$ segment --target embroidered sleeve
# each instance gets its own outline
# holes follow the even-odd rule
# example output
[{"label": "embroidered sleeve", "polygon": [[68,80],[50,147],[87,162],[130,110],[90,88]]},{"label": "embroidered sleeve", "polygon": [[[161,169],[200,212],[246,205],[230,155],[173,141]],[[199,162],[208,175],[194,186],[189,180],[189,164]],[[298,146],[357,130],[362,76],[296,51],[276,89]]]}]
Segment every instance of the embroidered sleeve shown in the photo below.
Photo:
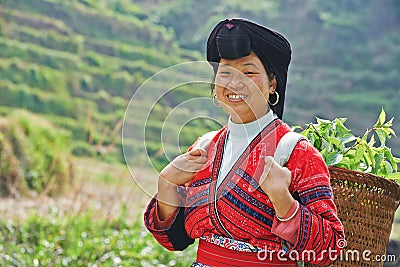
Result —
[{"label": "embroidered sleeve", "polygon": [[170,215],[170,217],[164,220],[161,220],[159,216],[158,207],[158,202],[156,201],[154,210],[155,214],[153,215],[154,225],[155,228],[161,230],[161,229],[165,229],[171,227],[171,226],[175,220],[177,214],[179,210],[178,207],[175,211],[175,212]]},{"label": "embroidered sleeve", "polygon": [[[150,202],[145,212],[144,217],[144,222],[146,227],[158,242],[163,246],[169,250],[183,250],[195,241],[187,235],[184,225],[184,207],[179,207],[175,213],[171,215],[171,217],[167,219],[170,225],[162,225],[157,217],[157,205],[157,201],[154,197]],[[162,226],[167,226],[166,228],[162,228]]]},{"label": "embroidered sleeve", "polygon": [[338,240],[344,239],[344,231],[343,226],[337,215],[337,210],[334,201],[330,180],[329,171],[320,153],[305,140],[298,143],[287,165],[292,172],[292,182],[290,190],[298,194],[300,205],[299,213],[300,221],[296,243],[292,246],[288,252],[295,250],[301,255],[307,256],[303,260],[312,264],[325,265],[334,260],[342,250],[338,245]]},{"label": "embroidered sleeve", "polygon": [[[295,216],[289,221],[285,222],[280,221],[275,217],[272,225],[271,232],[276,235],[292,244],[295,244],[297,240],[298,236],[298,231],[301,219],[301,215],[298,211]],[[295,201],[290,209],[285,216],[286,217],[287,217],[292,214],[296,211],[298,205],[301,205],[296,201]]]}]

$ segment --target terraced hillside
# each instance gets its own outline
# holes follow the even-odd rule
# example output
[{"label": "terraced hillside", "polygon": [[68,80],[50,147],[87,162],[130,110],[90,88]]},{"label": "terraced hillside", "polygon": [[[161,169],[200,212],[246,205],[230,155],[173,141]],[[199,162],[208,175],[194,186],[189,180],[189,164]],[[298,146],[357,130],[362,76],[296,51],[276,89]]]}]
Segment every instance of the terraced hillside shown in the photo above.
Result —
[{"label": "terraced hillside", "polygon": [[165,27],[156,25],[145,19],[148,15],[139,6],[132,4],[123,8],[124,12],[118,12],[118,7],[100,13],[98,7],[83,4],[78,1],[56,1],[35,0],[31,1],[0,1],[0,114],[5,115],[15,108],[23,108],[45,116],[58,126],[72,131],[74,140],[72,150],[77,155],[92,156],[96,153],[106,153],[106,159],[122,161],[120,146],[120,128],[127,104],[135,90],[150,76],[163,68],[182,62],[201,58],[200,53],[179,49],[172,33]]},{"label": "terraced hillside", "polygon": [[[183,0],[164,1],[124,0],[107,1],[85,0],[1,0],[0,5],[0,115],[6,115],[14,108],[23,108],[43,115],[58,126],[70,130],[73,135],[72,150],[75,155],[93,156],[98,155],[107,160],[122,161],[120,130],[126,106],[135,90],[154,74],[167,67],[183,62],[203,59],[205,39],[213,24],[224,17],[246,17],[265,24],[282,32],[291,41],[293,49],[293,63],[290,69],[285,119],[292,125],[302,125],[318,116],[323,118],[348,117],[349,127],[361,135],[372,123],[383,106],[389,116],[400,117],[400,107],[395,100],[399,98],[399,57],[400,53],[399,24],[400,7],[398,1],[388,0],[381,3],[373,1],[340,1],[336,3],[308,1],[302,3],[290,0],[282,1],[256,1],[246,4],[238,0],[226,2]],[[152,114],[147,125],[149,137],[159,136],[166,115],[177,102],[196,96],[209,96],[208,89],[194,90],[189,86],[170,96]],[[188,125],[182,138],[183,145],[188,145],[197,135],[214,126],[197,122]],[[153,155],[159,155],[161,144],[156,138],[149,138],[147,151]],[[390,140],[395,154],[399,155],[400,145],[399,140]],[[159,167],[166,163],[166,159],[161,156],[154,161]],[[140,146],[133,139],[129,145],[133,150]],[[142,101],[132,103],[139,107],[149,105]],[[395,119],[395,130],[399,131],[399,119]],[[145,151],[137,150],[134,155],[142,155]],[[172,128],[180,126],[168,125]]]}]

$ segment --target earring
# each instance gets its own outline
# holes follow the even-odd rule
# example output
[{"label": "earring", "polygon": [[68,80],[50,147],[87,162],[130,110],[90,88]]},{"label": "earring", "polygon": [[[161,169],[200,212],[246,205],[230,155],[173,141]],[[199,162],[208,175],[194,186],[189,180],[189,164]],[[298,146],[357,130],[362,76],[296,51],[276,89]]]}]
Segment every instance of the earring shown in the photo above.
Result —
[{"label": "earring", "polygon": [[218,100],[216,96],[216,93],[214,93],[212,97],[212,101],[215,106],[217,107],[221,107],[221,105]]},{"label": "earring", "polygon": [[272,104],[268,98],[268,103],[272,106],[274,106],[278,104],[279,100],[279,96],[278,92],[274,91],[274,92],[276,95],[276,101],[273,103]]}]

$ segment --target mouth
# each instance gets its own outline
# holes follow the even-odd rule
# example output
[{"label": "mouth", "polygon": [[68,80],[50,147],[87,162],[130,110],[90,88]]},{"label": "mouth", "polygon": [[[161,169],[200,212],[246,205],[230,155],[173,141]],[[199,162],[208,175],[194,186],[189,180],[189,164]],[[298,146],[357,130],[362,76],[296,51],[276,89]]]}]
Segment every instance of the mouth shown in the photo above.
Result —
[{"label": "mouth", "polygon": [[242,94],[228,94],[227,97],[229,101],[234,102],[238,102],[243,101],[246,97],[247,99],[248,95]]}]

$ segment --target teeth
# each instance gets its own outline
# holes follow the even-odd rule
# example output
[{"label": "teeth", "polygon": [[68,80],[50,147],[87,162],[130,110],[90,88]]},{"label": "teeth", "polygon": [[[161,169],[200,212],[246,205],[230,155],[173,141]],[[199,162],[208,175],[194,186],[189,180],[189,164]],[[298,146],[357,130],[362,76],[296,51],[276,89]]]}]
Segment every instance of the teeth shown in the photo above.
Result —
[{"label": "teeth", "polygon": [[227,96],[229,97],[227,98],[234,99],[243,99],[247,97],[247,95],[237,94],[232,94]]}]

